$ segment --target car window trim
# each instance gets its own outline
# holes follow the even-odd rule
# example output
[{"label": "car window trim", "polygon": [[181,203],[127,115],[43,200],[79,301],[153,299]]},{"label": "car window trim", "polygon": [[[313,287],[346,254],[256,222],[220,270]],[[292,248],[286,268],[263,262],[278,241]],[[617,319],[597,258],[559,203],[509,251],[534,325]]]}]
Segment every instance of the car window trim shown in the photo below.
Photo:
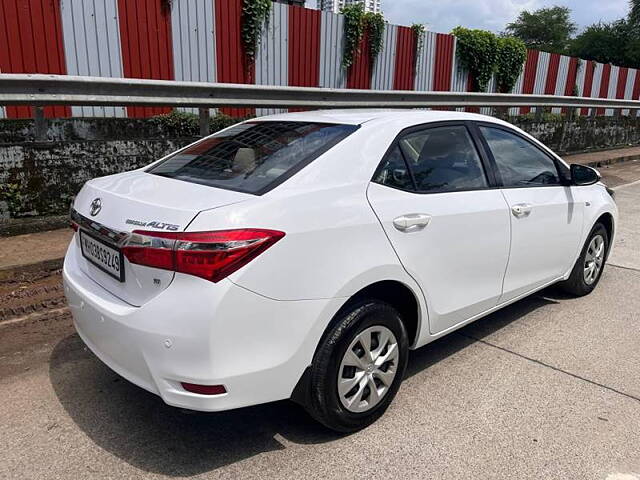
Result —
[{"label": "car window trim", "polygon": [[[518,131],[505,125],[482,121],[473,121],[473,129],[477,134],[484,150],[491,164],[497,183],[501,189],[541,188],[551,188],[564,187],[568,186],[566,175],[560,167],[561,163],[556,157],[545,150]],[[501,175],[494,155],[480,127],[492,128],[504,131],[520,138],[552,161],[555,167],[560,183],[555,185],[547,185],[537,184],[513,186],[509,186],[505,185]]]},{"label": "car window trim", "polygon": [[[410,126],[403,129],[396,135],[378,164],[370,181],[379,185],[397,190],[421,195],[454,193],[491,190],[501,188],[496,180],[494,172],[485,153],[478,143],[479,139],[474,136],[471,122],[467,120],[449,120],[447,121],[429,122]],[[483,187],[450,190],[434,191],[422,191],[418,190],[413,171],[408,163],[403,151],[399,144],[400,139],[405,135],[420,131],[444,127],[452,127],[459,126],[465,127],[470,138],[473,146],[476,150],[484,173],[487,186]],[[379,174],[388,158],[396,145],[402,156],[412,181],[413,190],[384,184],[375,180]]]}]

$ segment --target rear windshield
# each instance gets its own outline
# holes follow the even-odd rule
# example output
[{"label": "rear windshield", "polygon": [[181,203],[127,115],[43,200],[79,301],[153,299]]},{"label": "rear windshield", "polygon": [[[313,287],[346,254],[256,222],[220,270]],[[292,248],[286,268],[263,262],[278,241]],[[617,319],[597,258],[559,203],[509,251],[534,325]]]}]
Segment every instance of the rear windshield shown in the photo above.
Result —
[{"label": "rear windshield", "polygon": [[204,140],[175,154],[159,164],[150,168],[147,172],[167,177],[200,184],[259,195],[268,191],[281,183],[356,130],[357,126],[352,125],[319,123],[274,121],[272,122],[251,122],[237,125]]}]

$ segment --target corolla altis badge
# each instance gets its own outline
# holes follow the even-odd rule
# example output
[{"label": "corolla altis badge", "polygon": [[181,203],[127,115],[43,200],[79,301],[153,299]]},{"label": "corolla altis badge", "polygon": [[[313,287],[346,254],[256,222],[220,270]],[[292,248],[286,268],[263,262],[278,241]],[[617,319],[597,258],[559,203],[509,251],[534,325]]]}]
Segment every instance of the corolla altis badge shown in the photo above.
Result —
[{"label": "corolla altis badge", "polygon": [[90,208],[90,214],[91,216],[95,216],[100,212],[102,207],[101,198],[100,199],[99,197],[94,199],[91,203]]},{"label": "corolla altis badge", "polygon": [[154,221],[148,222],[138,221],[140,220],[127,219],[125,223],[129,224],[144,227],[148,227],[162,230],[175,231],[179,230],[179,225],[170,224],[162,222]]}]

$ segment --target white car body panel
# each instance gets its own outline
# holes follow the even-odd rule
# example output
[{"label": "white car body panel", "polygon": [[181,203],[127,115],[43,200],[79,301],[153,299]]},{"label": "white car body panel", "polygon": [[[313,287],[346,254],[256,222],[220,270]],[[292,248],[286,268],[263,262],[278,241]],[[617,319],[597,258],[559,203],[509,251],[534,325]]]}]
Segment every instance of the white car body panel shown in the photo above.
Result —
[{"label": "white car body panel", "polygon": [[[567,277],[594,222],[603,214],[612,215],[614,226],[618,218],[615,204],[603,186],[496,189],[430,194],[409,193],[370,182],[390,143],[405,127],[450,120],[491,122],[517,130],[506,122],[479,115],[458,112],[349,110],[274,115],[257,120],[327,122],[360,125],[359,129],[279,185],[262,195],[253,195],[152,175],[142,169],[89,181],[75,199],[74,208],[85,217],[122,232],[149,228],[127,223],[128,219],[177,225],[177,231],[193,232],[247,228],[279,230],[287,234],[257,258],[217,283],[181,273],[125,263],[127,281],[123,284],[90,265],[81,254],[76,233],[67,253],[63,274],[66,293],[79,335],[97,356],[123,377],[161,396],[168,404],[202,411],[216,411],[289,398],[336,313],[353,295],[378,282],[391,281],[408,288],[418,304],[417,331],[411,342],[414,349],[558,280]],[[402,233],[393,227],[394,217],[413,212],[431,215],[431,222],[422,232]],[[184,391],[179,382],[226,386],[226,394],[207,396]],[[525,202],[534,205],[530,217],[517,219],[510,213],[512,204]],[[90,203],[99,196],[103,201],[102,212],[90,218]]]},{"label": "white car body panel", "polygon": [[[501,296],[503,279],[509,256],[509,215],[507,206],[499,190],[421,194],[406,192],[371,183],[368,192],[368,197],[400,259],[405,268],[419,284],[425,287],[424,291],[429,307],[429,322],[431,334],[436,334],[497,305]],[[402,232],[394,227],[393,221],[397,216],[423,212],[431,217],[429,225],[422,230],[409,233]]]},{"label": "white car body panel", "polygon": [[508,267],[505,275],[502,301],[507,301],[550,281],[562,277],[566,271],[571,269],[582,246],[580,239],[582,232],[584,202],[576,202],[572,191],[576,187],[553,187],[544,187],[503,189],[502,193],[509,207],[521,204],[530,205],[531,214],[521,217],[511,216],[511,244]]}]

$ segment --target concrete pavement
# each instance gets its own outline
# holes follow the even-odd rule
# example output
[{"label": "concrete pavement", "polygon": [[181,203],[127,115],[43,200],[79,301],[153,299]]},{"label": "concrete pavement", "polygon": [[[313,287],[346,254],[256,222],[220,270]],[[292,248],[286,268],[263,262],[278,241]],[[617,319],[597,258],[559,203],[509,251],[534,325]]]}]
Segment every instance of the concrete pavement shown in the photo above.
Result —
[{"label": "concrete pavement", "polygon": [[[640,479],[640,273],[640,211],[640,183],[618,187],[616,192],[622,216],[615,251],[594,294],[580,299],[569,298],[552,288],[538,293],[411,354],[407,378],[391,408],[381,420],[363,432],[344,437],[331,434],[312,421],[300,408],[286,401],[218,414],[187,413],[164,405],[158,398],[121,379],[90,354],[73,331],[65,308],[34,315],[23,321],[0,323],[0,479],[101,478],[395,478]],[[616,172],[624,180],[624,170]]]}]

